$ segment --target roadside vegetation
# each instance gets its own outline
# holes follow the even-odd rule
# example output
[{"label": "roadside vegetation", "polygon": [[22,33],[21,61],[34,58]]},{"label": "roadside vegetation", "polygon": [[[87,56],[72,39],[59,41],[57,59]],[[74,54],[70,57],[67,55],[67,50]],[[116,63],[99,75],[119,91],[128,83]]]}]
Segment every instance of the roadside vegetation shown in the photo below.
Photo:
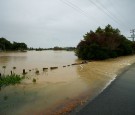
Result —
[{"label": "roadside vegetation", "polygon": [[119,29],[115,29],[110,25],[108,25],[103,29],[99,27],[97,29],[95,32],[91,31],[86,33],[83,37],[84,39],[77,45],[76,54],[80,59],[89,60],[101,60],[109,58],[112,58],[120,56],[130,55],[134,53],[135,51],[135,42],[133,42],[129,40],[123,35],[121,34]]},{"label": "roadside vegetation", "polygon": [[0,87],[11,85],[19,84],[23,78],[24,77],[19,76],[21,75],[11,74],[13,75],[4,75],[0,76]]}]

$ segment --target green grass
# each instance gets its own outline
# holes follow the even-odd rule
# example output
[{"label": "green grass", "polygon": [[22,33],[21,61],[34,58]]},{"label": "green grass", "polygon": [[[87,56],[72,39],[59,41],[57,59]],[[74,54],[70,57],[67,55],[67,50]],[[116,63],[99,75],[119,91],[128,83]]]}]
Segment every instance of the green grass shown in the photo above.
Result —
[{"label": "green grass", "polygon": [[5,86],[12,85],[19,84],[23,78],[24,77],[22,77],[19,75],[14,74],[12,75],[4,75],[0,77],[0,87]]}]

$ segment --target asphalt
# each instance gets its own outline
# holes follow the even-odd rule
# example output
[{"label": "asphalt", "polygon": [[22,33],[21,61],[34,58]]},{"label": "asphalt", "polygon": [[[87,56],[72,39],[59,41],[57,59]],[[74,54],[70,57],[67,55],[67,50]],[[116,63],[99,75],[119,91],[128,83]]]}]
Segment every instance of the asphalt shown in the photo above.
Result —
[{"label": "asphalt", "polygon": [[130,68],[125,71],[119,76],[117,77],[115,81],[112,82],[110,86],[109,86],[100,94],[94,99],[91,101],[84,107],[78,112],[74,113],[76,115],[135,115],[135,64],[133,64]]}]

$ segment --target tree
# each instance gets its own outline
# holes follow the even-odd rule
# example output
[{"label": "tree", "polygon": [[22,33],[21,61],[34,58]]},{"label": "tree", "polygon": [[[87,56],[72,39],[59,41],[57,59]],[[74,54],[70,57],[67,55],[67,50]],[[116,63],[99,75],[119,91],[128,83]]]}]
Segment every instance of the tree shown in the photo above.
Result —
[{"label": "tree", "polygon": [[27,45],[24,43],[20,43],[14,42],[12,43],[5,38],[1,37],[3,38],[0,38],[0,50],[27,50]]},{"label": "tree", "polygon": [[15,50],[26,50],[27,49],[27,45],[25,43],[21,43],[13,42],[13,44],[12,49]]},{"label": "tree", "polygon": [[95,32],[91,31],[86,33],[83,37],[84,37],[84,40],[80,41],[80,42],[77,46],[76,54],[79,58],[84,59],[88,59],[86,60],[92,59],[97,60],[111,58],[123,55],[127,55],[132,54],[133,50],[133,44],[130,40],[126,39],[126,37],[122,35],[121,34],[119,29],[113,29],[111,25],[107,25],[104,29],[101,29],[99,26]]},{"label": "tree", "polygon": [[12,44],[9,42],[11,41],[9,41],[2,37],[1,39],[0,37],[0,49],[3,50],[10,50],[12,48]]},{"label": "tree", "polygon": [[63,48],[56,46],[52,49],[55,50],[63,50]]}]

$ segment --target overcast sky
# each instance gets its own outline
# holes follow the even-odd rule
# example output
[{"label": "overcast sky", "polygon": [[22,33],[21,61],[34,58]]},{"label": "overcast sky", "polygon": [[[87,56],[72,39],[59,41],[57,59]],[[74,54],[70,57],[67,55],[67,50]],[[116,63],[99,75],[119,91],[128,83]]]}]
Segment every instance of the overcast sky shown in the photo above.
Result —
[{"label": "overcast sky", "polygon": [[119,28],[122,34],[129,38],[130,34],[130,29],[135,29],[135,13],[134,15],[135,7],[135,0],[0,0],[0,37],[4,37],[13,43],[13,41],[20,42],[24,42],[30,47],[41,47],[45,48],[57,46],[65,47],[68,46],[76,46],[83,37],[83,35],[91,30],[95,30],[99,26],[103,28],[108,24],[112,25],[115,28]]}]

